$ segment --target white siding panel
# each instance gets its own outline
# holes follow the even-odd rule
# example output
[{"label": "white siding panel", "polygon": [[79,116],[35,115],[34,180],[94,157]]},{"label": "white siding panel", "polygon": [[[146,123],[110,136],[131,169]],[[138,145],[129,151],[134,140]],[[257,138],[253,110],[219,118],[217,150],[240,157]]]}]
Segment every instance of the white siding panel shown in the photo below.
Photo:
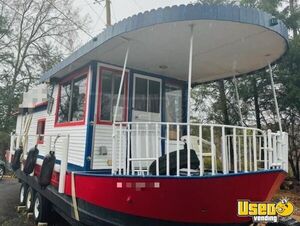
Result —
[{"label": "white siding panel", "polygon": [[[33,113],[32,121],[30,126],[28,143],[27,148],[35,147],[37,137],[36,139],[37,124],[38,120],[42,118],[46,118],[45,133],[44,144],[39,144],[38,148],[40,152],[39,155],[45,156],[49,151],[49,136],[53,136],[51,145],[53,148],[53,143],[56,135],[60,135],[64,136],[69,135],[70,137],[68,158],[68,162],[80,166],[84,166],[84,159],[86,143],[86,138],[87,126],[85,125],[72,126],[56,127],[54,126],[55,122],[55,117],[57,104],[57,100],[59,85],[56,85],[54,89],[53,96],[55,98],[51,114],[49,116],[46,110],[38,112]],[[63,150],[63,137],[58,139],[56,146],[56,159],[61,161],[62,152],[67,150]],[[19,125],[20,117],[18,117],[17,128],[19,128]],[[90,85],[88,85],[88,89],[87,96],[88,94]],[[91,73],[87,76],[90,77]],[[89,78],[88,81],[92,81]],[[86,116],[86,118],[88,114],[88,110]],[[87,102],[89,102],[88,99],[87,97]]]},{"label": "white siding panel", "polygon": [[[95,169],[111,169],[111,167],[108,163],[112,161],[112,141],[113,127],[110,125],[96,125],[95,129],[94,144],[93,161],[92,168]],[[126,138],[123,132],[122,148],[122,152],[121,161],[123,169],[125,165],[127,143],[126,142]],[[115,144],[116,146],[116,160],[117,168],[119,168],[119,134],[116,134],[117,139]],[[101,147],[105,147],[107,151],[107,155],[100,155],[100,149]]]}]

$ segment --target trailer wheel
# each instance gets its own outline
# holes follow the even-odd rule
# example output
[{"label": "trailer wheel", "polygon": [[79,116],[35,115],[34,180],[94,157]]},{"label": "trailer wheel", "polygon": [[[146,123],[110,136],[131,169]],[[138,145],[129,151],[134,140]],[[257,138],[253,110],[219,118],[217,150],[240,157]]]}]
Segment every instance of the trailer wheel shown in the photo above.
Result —
[{"label": "trailer wheel", "polygon": [[30,186],[27,190],[26,197],[26,209],[29,213],[30,212],[33,210],[34,192],[35,193],[33,189]]},{"label": "trailer wheel", "polygon": [[20,188],[19,195],[19,205],[25,205],[26,200],[26,196],[28,187],[28,185],[24,183],[22,183]]},{"label": "trailer wheel", "polygon": [[33,212],[34,220],[36,224],[40,222],[46,223],[48,221],[49,211],[49,205],[50,205],[48,200],[42,196],[37,192],[34,199],[33,208]]}]

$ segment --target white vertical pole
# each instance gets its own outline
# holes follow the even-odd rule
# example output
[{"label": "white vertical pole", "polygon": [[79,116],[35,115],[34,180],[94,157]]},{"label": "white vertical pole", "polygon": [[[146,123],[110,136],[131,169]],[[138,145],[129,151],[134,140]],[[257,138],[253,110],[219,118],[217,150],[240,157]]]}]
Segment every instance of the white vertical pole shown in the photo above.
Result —
[{"label": "white vertical pole", "polygon": [[130,140],[131,134],[130,135],[131,130],[130,128],[131,128],[130,124],[127,124],[127,166],[126,175],[129,175],[130,169],[130,149],[131,143],[130,145],[131,138]]},{"label": "white vertical pole", "polygon": [[68,160],[69,142],[70,138],[69,135],[67,135],[64,140],[64,142],[61,161],[60,167],[59,184],[58,192],[60,193],[64,193],[65,185],[65,180],[67,168]]},{"label": "white vertical pole", "polygon": [[119,170],[118,174],[121,175],[122,173],[122,147],[123,149],[122,144],[122,126],[124,125],[120,124],[119,125]]},{"label": "white vertical pole", "polygon": [[236,129],[234,126],[233,131],[233,150],[234,166],[234,173],[237,173],[238,169],[237,165],[238,167],[237,160],[238,162],[237,157],[237,150],[236,135]]},{"label": "white vertical pole", "polygon": [[117,100],[116,107],[114,114],[113,123],[117,122],[116,121],[117,116],[118,112],[119,105],[122,89],[124,81],[124,79],[126,71],[127,64],[129,51],[130,49],[128,44],[128,46],[126,52],[123,68],[122,73],[121,80],[119,88]]},{"label": "white vertical pole", "polygon": [[166,134],[166,156],[167,154],[166,159],[166,175],[169,176],[170,174],[170,162],[169,147],[169,122],[166,126],[166,131],[167,129]]},{"label": "white vertical pole", "polygon": [[265,131],[263,135],[264,143],[264,169],[267,170],[268,168],[268,148],[267,139],[267,135]]},{"label": "white vertical pole", "polygon": [[247,158],[247,131],[245,128],[243,131],[243,136],[244,140],[243,144],[244,142],[244,171],[247,172],[248,170],[248,166],[247,168],[248,163]]},{"label": "white vertical pole", "polygon": [[187,147],[188,151],[187,155],[188,175],[189,176],[191,175],[191,171],[190,169],[191,165],[190,152],[190,122],[191,104],[191,94],[192,86],[191,88],[192,72],[193,53],[194,31],[193,33],[194,27],[194,25],[190,25],[191,31],[190,42],[189,59],[189,63],[188,82],[188,92],[187,111]]},{"label": "white vertical pole", "polygon": [[273,76],[273,71],[271,66],[270,63],[268,63],[270,76],[271,83],[273,94],[275,105],[277,116],[279,127],[280,132],[282,132],[282,128],[281,119],[280,115],[279,110],[277,99],[276,93],[274,85]]},{"label": "white vertical pole", "polygon": [[11,163],[12,154],[14,153],[14,147],[15,149],[14,145],[15,141],[15,135],[16,137],[15,133],[11,133],[10,140],[10,146],[9,159],[9,163]]},{"label": "white vertical pole", "polygon": [[269,160],[268,158],[269,162],[269,169],[272,165],[273,161],[273,156],[272,151],[273,153],[272,142],[272,136],[270,128],[267,132],[268,134],[268,152]]},{"label": "white vertical pole", "polygon": [[203,153],[203,149],[202,134],[202,125],[200,125],[199,128],[199,155],[200,171],[200,176],[203,176],[204,172],[204,168]]},{"label": "white vertical pole", "polygon": [[238,90],[236,78],[234,75],[233,80],[235,89],[236,99],[238,107],[238,109],[240,120],[240,124],[242,127],[243,119],[241,110],[240,99]]},{"label": "white vertical pole", "polygon": [[180,172],[180,157],[179,142],[180,137],[179,139],[180,134],[179,136],[180,130],[178,123],[176,126],[177,133],[176,136],[176,144],[177,156],[176,160],[177,158],[177,168],[176,166],[177,172],[177,176],[179,176]]},{"label": "white vertical pole", "polygon": [[[211,137],[211,153],[212,151],[211,158],[212,174],[213,175],[215,175],[216,163],[215,161],[216,157],[216,153],[214,141],[214,128],[212,125],[210,129]],[[202,143],[202,140],[201,141]]]},{"label": "white vertical pole", "polygon": [[257,145],[256,136],[256,132],[257,131],[253,130],[253,151],[254,167],[254,171],[257,171]]},{"label": "white vertical pole", "polygon": [[158,123],[156,123],[155,126],[155,139],[156,155],[156,175],[159,176],[159,156],[160,158],[159,149],[159,143],[160,145],[159,138],[160,136],[158,127]]},{"label": "white vertical pole", "polygon": [[126,52],[123,68],[121,79],[121,80],[118,93],[117,102],[115,108],[115,110],[113,120],[113,127],[112,144],[112,174],[116,173],[115,172],[115,163],[116,165],[115,156],[115,124],[117,117],[119,105],[120,99],[121,94],[124,81],[125,74],[126,72],[126,68],[128,59],[129,49],[129,43]]},{"label": "white vertical pole", "polygon": [[226,127],[222,126],[222,150],[223,166],[223,174],[227,174],[228,171],[227,166],[228,161],[226,151],[226,141],[225,128]]}]

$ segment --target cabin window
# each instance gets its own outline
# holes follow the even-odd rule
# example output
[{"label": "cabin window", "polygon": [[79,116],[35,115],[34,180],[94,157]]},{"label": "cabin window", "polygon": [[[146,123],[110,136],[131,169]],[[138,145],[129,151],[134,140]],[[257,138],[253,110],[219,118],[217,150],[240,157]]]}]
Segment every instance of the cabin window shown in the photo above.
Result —
[{"label": "cabin window", "polygon": [[[101,121],[108,122],[112,122],[116,108],[117,101],[122,72],[120,71],[109,69],[102,68],[101,71],[100,82],[101,86],[100,107],[100,115],[98,116],[98,120]],[[124,84],[122,88],[120,100],[118,110],[117,121],[125,121],[126,119],[126,111],[125,107],[126,105],[126,101],[124,93],[125,91],[124,87],[126,86],[126,80],[125,78],[124,83]],[[127,79],[127,74],[126,77]]]},{"label": "cabin window", "polygon": [[38,136],[38,138],[37,143],[39,144],[43,144],[44,142],[45,127],[46,119],[39,119],[37,123],[37,129],[36,133]]},{"label": "cabin window", "polygon": [[160,113],[160,82],[156,81],[149,80],[137,77],[135,81],[136,82],[135,89],[135,110],[140,111],[155,113]]},{"label": "cabin window", "polygon": [[86,92],[86,75],[73,80],[69,81],[61,86],[59,107],[57,123],[61,123],[79,121],[85,120],[84,119],[84,111]]},{"label": "cabin window", "polygon": [[[165,89],[166,101],[166,121],[169,122],[182,122],[182,87],[178,86],[178,85],[166,83]],[[175,125],[170,125],[170,129],[169,133],[170,135],[170,139],[175,140],[177,136],[177,129]]]}]

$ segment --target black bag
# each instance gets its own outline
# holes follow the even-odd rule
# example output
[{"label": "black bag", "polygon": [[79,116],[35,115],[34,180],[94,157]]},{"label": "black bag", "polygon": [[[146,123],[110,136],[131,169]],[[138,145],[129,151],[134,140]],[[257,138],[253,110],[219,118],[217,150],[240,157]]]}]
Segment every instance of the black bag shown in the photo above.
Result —
[{"label": "black bag", "polygon": [[[176,175],[177,169],[177,151],[175,151],[169,153],[169,169],[170,175]],[[195,151],[191,149],[190,152],[191,165],[191,169],[198,169],[199,167],[200,162],[197,155]],[[166,172],[167,168],[166,163],[167,155],[164,155],[159,158],[159,175],[166,175]],[[186,148],[179,151],[180,161],[180,165],[179,163],[180,168],[187,168],[187,150]],[[150,174],[155,175],[156,175],[156,167],[157,161],[155,160],[150,166],[149,170]]]},{"label": "black bag", "polygon": [[54,152],[51,151],[50,153],[46,155],[43,161],[42,167],[41,168],[41,172],[39,176],[38,181],[42,188],[48,187],[47,186],[50,184],[54,167],[56,159]]},{"label": "black bag", "polygon": [[37,158],[39,151],[37,148],[37,146],[34,146],[36,147],[30,149],[28,153],[28,155],[24,165],[24,169],[23,170],[26,175],[27,175],[31,174],[34,170],[36,164]]},{"label": "black bag", "polygon": [[13,158],[11,164],[12,169],[15,171],[19,169],[21,165],[20,160],[21,156],[23,152],[23,148],[21,147],[16,150],[15,151],[14,157]]}]

